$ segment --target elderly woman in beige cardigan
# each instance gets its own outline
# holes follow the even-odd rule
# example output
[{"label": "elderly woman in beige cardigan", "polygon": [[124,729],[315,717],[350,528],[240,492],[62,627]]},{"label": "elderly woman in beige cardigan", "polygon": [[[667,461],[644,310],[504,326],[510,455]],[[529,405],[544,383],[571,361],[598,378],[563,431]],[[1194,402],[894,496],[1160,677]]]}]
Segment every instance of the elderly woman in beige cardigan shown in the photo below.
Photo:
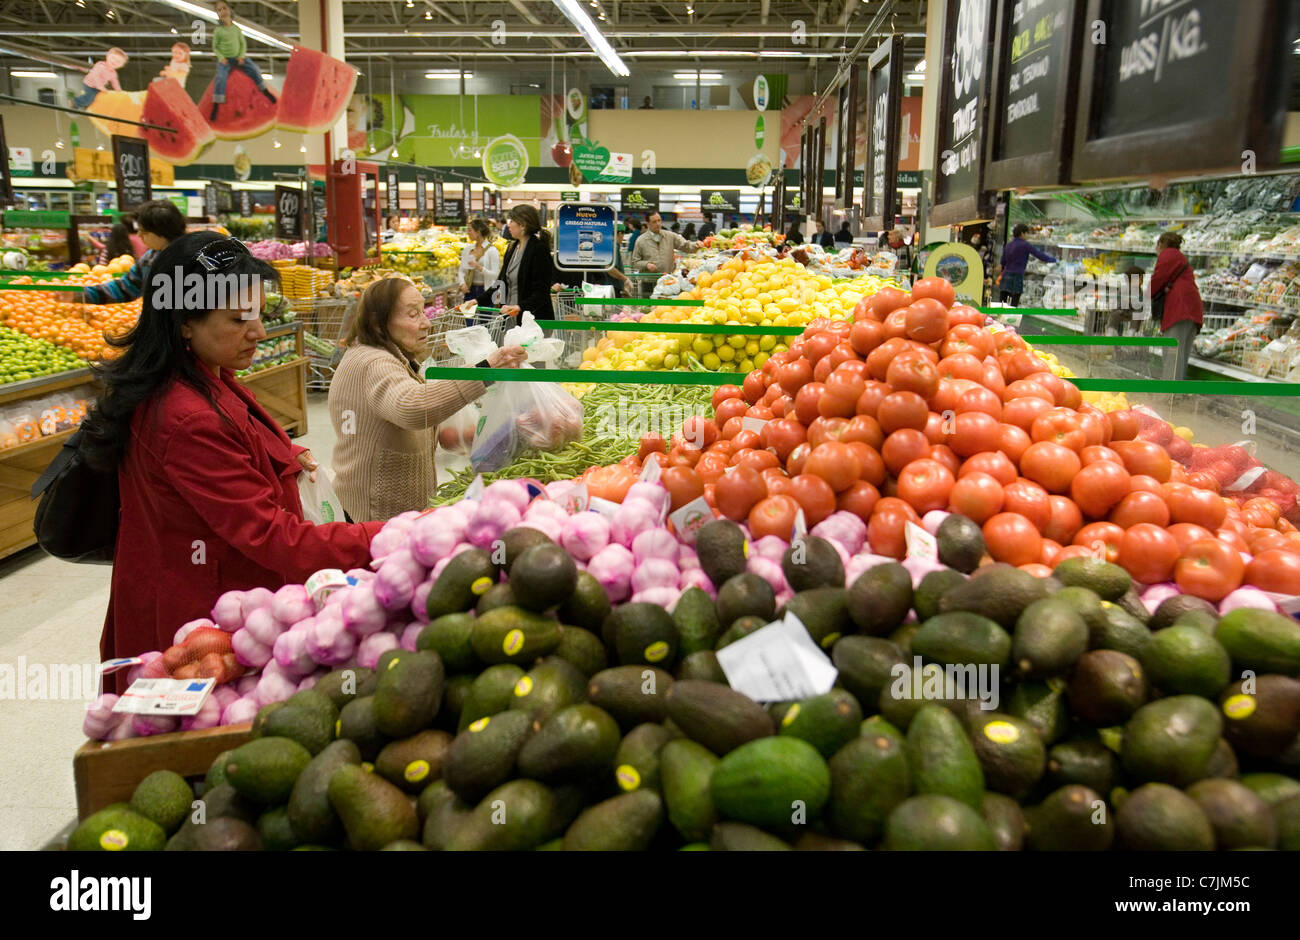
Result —
[{"label": "elderly woman in beige cardigan", "polygon": [[[346,342],[346,349],[332,380],[328,398],[331,420],[338,439],[333,452],[334,487],[349,518],[356,521],[386,520],[405,511],[426,507],[437,486],[433,455],[438,425],[484,394],[488,384],[480,381],[425,381],[418,373],[417,360],[423,357],[428,323],[421,294],[406,278],[392,277],[373,282],[364,292]],[[482,365],[517,368],[527,357],[521,346],[496,350]]]}]

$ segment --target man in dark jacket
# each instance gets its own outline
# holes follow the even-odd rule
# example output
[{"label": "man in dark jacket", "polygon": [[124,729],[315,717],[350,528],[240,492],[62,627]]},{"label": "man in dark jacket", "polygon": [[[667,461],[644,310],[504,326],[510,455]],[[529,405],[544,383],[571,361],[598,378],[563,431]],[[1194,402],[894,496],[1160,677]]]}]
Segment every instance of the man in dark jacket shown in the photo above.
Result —
[{"label": "man in dark jacket", "polygon": [[714,217],[712,211],[705,211],[703,214],[704,220],[703,224],[698,228],[697,237],[700,241],[716,233],[716,228],[714,224]]}]

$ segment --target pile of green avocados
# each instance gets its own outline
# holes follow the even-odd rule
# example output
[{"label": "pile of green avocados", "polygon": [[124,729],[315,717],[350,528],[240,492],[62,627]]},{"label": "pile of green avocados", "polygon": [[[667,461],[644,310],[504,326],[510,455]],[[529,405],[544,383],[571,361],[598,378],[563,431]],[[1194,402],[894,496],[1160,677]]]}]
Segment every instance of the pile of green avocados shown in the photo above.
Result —
[{"label": "pile of green avocados", "polygon": [[[871,567],[846,589],[843,565],[832,545],[811,536],[787,550],[782,566],[795,594],[779,612],[771,585],[745,570],[748,547],[738,526],[720,519],[701,529],[696,551],[718,594],[688,588],[672,612],[646,602],[611,606],[600,584],[544,535],[526,527],[506,532],[503,552],[463,551],[446,566],[429,595],[430,620],[413,651],[389,650],[372,669],[341,669],[257,715],[252,741],[217,758],[204,780],[202,817],[196,822],[191,784],[167,770],[144,779],[130,801],[93,814],[73,834],[68,847],[215,850],[858,850],[1187,850],[1300,847],[1300,623],[1278,613],[1244,608],[1220,617],[1208,603],[1180,594],[1148,615],[1123,568],[1094,559],[1071,559],[1046,579],[986,560],[975,523],[953,515],[937,534],[940,563],[917,584],[897,562]],[[837,685],[824,695],[764,707],[728,686],[715,652],[785,613],[793,612],[838,668]]]}]

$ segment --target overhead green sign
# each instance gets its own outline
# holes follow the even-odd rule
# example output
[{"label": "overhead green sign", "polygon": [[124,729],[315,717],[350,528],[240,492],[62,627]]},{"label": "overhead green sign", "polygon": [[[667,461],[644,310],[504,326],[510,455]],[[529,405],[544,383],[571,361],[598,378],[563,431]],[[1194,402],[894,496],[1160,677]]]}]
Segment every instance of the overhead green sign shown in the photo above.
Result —
[{"label": "overhead green sign", "polygon": [[561,191],[560,195],[561,201],[568,202],[581,202],[581,193],[578,191]]},{"label": "overhead green sign", "polygon": [[483,150],[482,165],[485,176],[495,185],[508,188],[519,185],[524,181],[529,165],[529,154],[523,143],[512,134],[506,134],[490,142]]},{"label": "overhead green sign", "polygon": [[67,228],[71,225],[69,212],[42,210],[34,211],[10,210],[3,213],[4,225],[8,227],[53,228]]}]

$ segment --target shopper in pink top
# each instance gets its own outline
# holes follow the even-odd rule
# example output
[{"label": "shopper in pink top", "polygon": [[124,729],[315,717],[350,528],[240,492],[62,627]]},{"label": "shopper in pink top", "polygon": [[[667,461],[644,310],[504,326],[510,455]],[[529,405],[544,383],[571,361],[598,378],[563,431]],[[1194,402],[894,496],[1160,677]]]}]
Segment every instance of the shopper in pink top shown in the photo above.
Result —
[{"label": "shopper in pink top", "polygon": [[72,99],[73,106],[85,109],[94,99],[99,92],[107,89],[110,85],[114,90],[122,91],[117,75],[117,70],[123,67],[129,58],[125,52],[116,46],[107,51],[105,58],[94,65],[83,79],[83,92]]}]

